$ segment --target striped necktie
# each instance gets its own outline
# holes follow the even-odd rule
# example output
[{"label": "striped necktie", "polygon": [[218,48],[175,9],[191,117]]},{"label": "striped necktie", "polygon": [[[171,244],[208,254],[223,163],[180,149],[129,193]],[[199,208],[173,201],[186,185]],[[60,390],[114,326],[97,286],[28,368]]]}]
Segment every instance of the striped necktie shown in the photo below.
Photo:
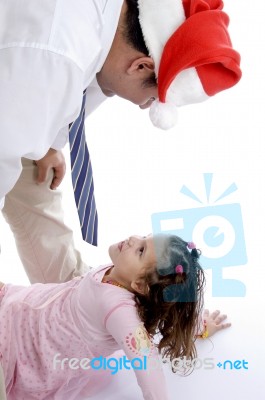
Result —
[{"label": "striped necktie", "polygon": [[83,239],[89,243],[97,245],[98,218],[95,201],[94,192],[94,188],[91,162],[85,138],[85,126],[84,122],[85,118],[85,113],[86,91],[84,91],[81,111],[78,117],[69,127],[69,137],[71,161],[72,177],[72,182],[74,190],[75,200],[79,217]]}]

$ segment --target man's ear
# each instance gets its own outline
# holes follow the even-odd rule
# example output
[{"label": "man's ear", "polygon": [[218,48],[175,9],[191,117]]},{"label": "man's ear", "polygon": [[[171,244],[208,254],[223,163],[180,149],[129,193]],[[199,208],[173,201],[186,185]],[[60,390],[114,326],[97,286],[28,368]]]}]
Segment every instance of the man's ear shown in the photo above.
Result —
[{"label": "man's ear", "polygon": [[135,280],[137,281],[132,281],[131,284],[132,289],[140,294],[144,295],[148,293],[149,290],[148,289],[146,286],[146,285],[143,280]]},{"label": "man's ear", "polygon": [[154,62],[152,58],[147,56],[145,57],[141,57],[136,59],[132,62],[131,63],[127,70],[127,73],[130,75],[134,74],[136,72],[142,72],[140,71],[148,72],[148,75],[150,72],[154,72],[155,68],[155,66]]}]

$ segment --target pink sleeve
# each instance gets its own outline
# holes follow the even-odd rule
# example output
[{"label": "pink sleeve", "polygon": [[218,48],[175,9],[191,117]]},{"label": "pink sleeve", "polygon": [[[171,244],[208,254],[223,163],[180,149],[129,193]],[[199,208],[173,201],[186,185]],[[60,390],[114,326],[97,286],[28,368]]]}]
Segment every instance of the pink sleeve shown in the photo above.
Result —
[{"label": "pink sleeve", "polygon": [[131,361],[126,364],[131,370],[134,365],[134,370],[139,385],[142,391],[144,400],[168,400],[168,397],[165,379],[157,349],[148,335],[147,332],[139,318],[135,307],[131,305],[122,304],[113,309],[105,318],[106,329],[113,337],[120,347],[125,353],[127,359]]}]

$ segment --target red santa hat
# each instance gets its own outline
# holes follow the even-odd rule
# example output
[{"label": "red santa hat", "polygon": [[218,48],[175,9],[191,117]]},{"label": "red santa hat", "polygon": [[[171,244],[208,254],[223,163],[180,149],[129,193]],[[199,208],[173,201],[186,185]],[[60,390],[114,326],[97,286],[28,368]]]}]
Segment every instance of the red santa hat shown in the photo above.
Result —
[{"label": "red santa hat", "polygon": [[154,125],[163,129],[168,129],[174,126],[177,120],[177,108],[184,105],[203,101],[221,91],[229,88],[236,84],[241,78],[240,61],[240,55],[233,48],[227,28],[229,23],[229,17],[222,10],[224,3],[220,0],[138,0],[139,18],[146,45],[155,63],[155,71],[158,81],[158,93],[159,99],[153,103],[150,109],[150,117]]}]

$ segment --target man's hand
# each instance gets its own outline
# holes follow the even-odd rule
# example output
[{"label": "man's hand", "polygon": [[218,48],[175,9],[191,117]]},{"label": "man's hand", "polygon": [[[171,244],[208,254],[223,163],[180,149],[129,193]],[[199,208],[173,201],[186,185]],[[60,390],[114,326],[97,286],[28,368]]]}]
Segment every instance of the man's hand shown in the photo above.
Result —
[{"label": "man's hand", "polygon": [[51,148],[43,158],[35,162],[38,168],[37,183],[40,184],[46,181],[49,172],[52,168],[54,172],[54,176],[50,186],[51,189],[56,189],[61,183],[65,174],[66,168],[65,160],[62,152],[55,150]]}]

